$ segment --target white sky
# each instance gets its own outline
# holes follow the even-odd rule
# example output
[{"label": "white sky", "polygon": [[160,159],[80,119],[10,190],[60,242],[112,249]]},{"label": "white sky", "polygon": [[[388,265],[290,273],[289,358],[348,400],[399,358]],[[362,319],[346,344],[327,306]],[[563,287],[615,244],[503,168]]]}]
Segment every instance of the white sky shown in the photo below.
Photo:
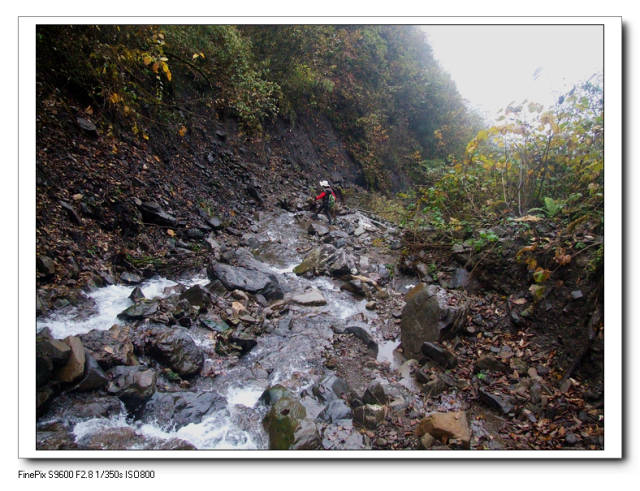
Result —
[{"label": "white sky", "polygon": [[[494,119],[498,111],[513,101],[520,102],[525,99],[547,105],[552,104],[575,83],[585,80],[597,72],[602,72],[603,48],[602,26],[589,26],[567,25],[519,26],[431,25],[422,27],[441,67],[451,75],[462,97],[466,99],[488,119]],[[536,70],[539,75],[534,79]]]}]

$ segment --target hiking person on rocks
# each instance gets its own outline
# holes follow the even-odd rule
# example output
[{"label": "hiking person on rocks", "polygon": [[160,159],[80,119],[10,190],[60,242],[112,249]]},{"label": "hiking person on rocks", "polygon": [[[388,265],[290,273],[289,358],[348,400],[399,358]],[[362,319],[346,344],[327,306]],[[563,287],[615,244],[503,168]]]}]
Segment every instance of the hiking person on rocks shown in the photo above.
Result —
[{"label": "hiking person on rocks", "polygon": [[316,201],[321,200],[321,209],[326,215],[330,224],[332,224],[332,213],[335,206],[336,200],[336,196],[334,192],[327,181],[324,180],[319,183],[323,188],[323,192],[318,195],[315,199]]}]

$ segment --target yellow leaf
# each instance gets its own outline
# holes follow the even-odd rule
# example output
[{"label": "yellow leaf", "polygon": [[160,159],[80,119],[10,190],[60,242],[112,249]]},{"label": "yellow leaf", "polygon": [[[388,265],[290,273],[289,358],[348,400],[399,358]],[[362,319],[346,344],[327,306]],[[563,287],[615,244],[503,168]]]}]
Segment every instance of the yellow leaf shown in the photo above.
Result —
[{"label": "yellow leaf", "polygon": [[152,66],[152,70],[154,73],[158,73],[158,72],[160,65],[158,62],[155,62]]},{"label": "yellow leaf", "polygon": [[118,93],[113,93],[110,97],[110,101],[112,104],[116,104],[122,100]]},{"label": "yellow leaf", "polygon": [[179,129],[178,134],[182,137],[184,137],[187,131],[187,128],[184,126],[183,126]]},{"label": "yellow leaf", "polygon": [[167,229],[167,235],[172,236],[170,237],[174,237],[175,236],[175,232],[171,229]]},{"label": "yellow leaf", "polygon": [[89,115],[93,115],[93,111],[94,112],[91,106],[88,106],[85,110],[85,112]]},{"label": "yellow leaf", "polygon": [[147,66],[153,62],[153,58],[150,55],[146,54],[143,57],[143,62],[145,66]]},{"label": "yellow leaf", "polygon": [[200,55],[198,53],[194,53],[196,54],[193,54],[192,58],[193,60],[197,59]]},{"label": "yellow leaf", "polygon": [[143,139],[148,140],[149,140],[149,136],[147,134],[143,133]]}]

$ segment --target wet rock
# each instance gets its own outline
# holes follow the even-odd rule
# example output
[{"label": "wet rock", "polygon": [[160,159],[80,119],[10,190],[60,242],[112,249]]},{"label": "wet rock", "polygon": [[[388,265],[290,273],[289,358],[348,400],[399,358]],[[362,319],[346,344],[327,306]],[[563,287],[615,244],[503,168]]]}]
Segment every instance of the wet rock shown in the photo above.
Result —
[{"label": "wet rock", "polygon": [[456,367],[457,359],[453,354],[439,344],[430,342],[422,343],[421,352],[430,359],[434,361],[444,368],[448,369]]},{"label": "wet rock", "polygon": [[340,423],[328,425],[323,432],[322,444],[322,448],[326,450],[360,450],[369,448],[370,446],[364,436],[360,433],[352,425]]},{"label": "wet rock", "polygon": [[60,368],[66,364],[71,354],[71,349],[69,345],[59,340],[52,338],[48,330],[45,329],[36,336],[36,381],[38,387],[42,386],[49,381],[56,369]]},{"label": "wet rock", "polygon": [[128,298],[135,302],[145,299],[144,293],[140,287],[135,287],[131,293]]},{"label": "wet rock", "polygon": [[294,435],[294,441],[291,446],[291,450],[317,450],[322,449],[322,441],[316,425],[312,419],[306,418],[300,421],[299,425],[296,429]]},{"label": "wet rock", "polygon": [[342,290],[346,290],[358,297],[362,298],[366,297],[366,292],[364,284],[361,280],[357,279],[353,279],[343,283],[340,288]]},{"label": "wet rock", "polygon": [[142,300],[129,307],[117,315],[117,317],[126,321],[132,321],[141,320],[157,313],[158,309],[158,300]]},{"label": "wet rock", "polygon": [[85,372],[83,378],[74,386],[72,390],[77,391],[88,391],[102,389],[107,383],[107,377],[99,365],[86,348],[85,350]]},{"label": "wet rock", "polygon": [[109,380],[107,387],[107,392],[118,397],[123,402],[130,413],[134,413],[146,403],[152,396],[156,389],[156,385],[157,375],[155,370],[139,366],[119,366],[112,369],[107,372],[107,376]]},{"label": "wet rock", "polygon": [[269,436],[269,448],[273,450],[283,450],[290,449],[295,441],[295,434],[301,422],[306,416],[306,410],[298,401],[290,397],[283,397],[276,401],[273,405],[263,420],[263,424]]},{"label": "wet rock", "polygon": [[96,396],[95,394],[67,393],[59,396],[52,404],[47,414],[47,418],[59,420],[63,420],[74,423],[79,421],[96,418],[110,418],[125,413],[125,408],[121,400],[115,396]]},{"label": "wet rock", "polygon": [[311,290],[293,296],[291,299],[294,303],[307,306],[319,306],[326,305],[327,301],[319,290],[313,287]]},{"label": "wet rock", "polygon": [[401,340],[406,356],[417,356],[424,342],[440,341],[444,338],[452,336],[461,329],[465,322],[468,309],[468,303],[461,299],[434,285],[427,285],[421,283],[410,291],[406,297],[406,304],[402,312],[401,327]]},{"label": "wet rock", "polygon": [[136,274],[128,272],[124,272],[120,274],[120,281],[128,285],[136,285],[142,282],[143,278],[140,276]]},{"label": "wet rock", "polygon": [[384,406],[375,404],[367,404],[354,408],[353,417],[354,423],[369,429],[375,429],[384,421],[385,415],[385,410]]},{"label": "wet rock", "polygon": [[141,421],[146,422],[155,422],[165,429],[173,428],[177,429],[191,423],[199,423],[207,415],[222,410],[226,407],[226,399],[215,392],[156,392],[148,401],[141,412]]},{"label": "wet rock", "polygon": [[180,296],[181,299],[185,299],[192,305],[196,306],[200,308],[204,308],[208,307],[211,303],[211,299],[210,295],[201,285],[195,285],[184,292]]},{"label": "wet rock", "polygon": [[351,392],[351,390],[347,384],[343,379],[332,374],[330,374],[322,379],[321,381],[312,388],[313,395],[319,399],[319,400],[327,402],[334,399],[343,397],[342,396]]},{"label": "wet rock", "polygon": [[63,423],[59,422],[51,423],[43,427],[39,427],[36,432],[36,450],[67,450],[76,449],[77,445],[74,440],[74,435]]},{"label": "wet rock", "polygon": [[137,433],[132,427],[119,427],[117,428],[104,428],[82,440],[79,444],[79,448],[91,450],[126,450],[130,449],[155,450],[195,450],[196,448],[190,443],[184,440],[176,438],[164,439],[151,437]]},{"label": "wet rock", "polygon": [[127,326],[115,325],[108,330],[93,330],[86,334],[79,336],[83,344],[98,363],[105,370],[118,365],[132,365],[136,363],[136,358],[134,354],[134,348],[131,337],[131,328]]},{"label": "wet rock", "polygon": [[64,383],[73,383],[79,379],[84,375],[85,367],[85,350],[79,338],[74,336],[65,338],[64,343],[70,347],[71,351],[66,363],[55,372],[55,378]]},{"label": "wet rock", "polygon": [[416,429],[416,435],[420,437],[427,433],[440,440],[450,440],[454,439],[460,441],[463,447],[468,449],[470,445],[471,435],[471,430],[467,421],[466,413],[463,411],[455,412],[440,412],[432,414],[424,418],[418,425]]},{"label": "wet rock", "polygon": [[480,388],[478,391],[479,396],[479,400],[485,404],[489,407],[498,411],[503,414],[507,414],[512,411],[514,407],[510,400],[506,397],[501,396],[490,392],[484,388]]},{"label": "wet rock", "polygon": [[375,382],[371,382],[365,391],[362,399],[365,404],[376,405],[384,405],[388,403],[390,399],[389,395],[386,393],[385,389],[381,383],[377,381],[373,381]]},{"label": "wet rock", "polygon": [[337,421],[345,419],[349,419],[352,417],[352,413],[351,408],[347,405],[345,401],[341,399],[334,399],[329,402],[321,412],[318,416],[318,419],[328,422],[334,423]]},{"label": "wet rock", "polygon": [[238,347],[240,352],[239,355],[243,356],[250,352],[257,344],[257,339],[250,337],[246,336],[229,336],[229,342],[233,345]]},{"label": "wet rock", "polygon": [[369,301],[365,306],[366,309],[368,310],[372,310],[372,311],[376,309],[377,303],[374,301]]},{"label": "wet rock", "polygon": [[259,399],[260,402],[268,406],[273,404],[284,397],[292,398],[293,396],[291,392],[283,386],[279,384],[270,387],[263,392]]},{"label": "wet rock", "polygon": [[193,376],[201,371],[204,361],[204,355],[202,351],[195,343],[186,329],[181,327],[167,328],[155,327],[151,332],[151,354],[162,363],[167,365],[178,374],[184,377]]},{"label": "wet rock", "polygon": [[232,290],[239,289],[250,293],[263,295],[267,300],[275,300],[283,298],[284,295],[281,287],[275,275],[262,272],[241,267],[236,267],[221,263],[215,263],[213,262],[208,265],[207,271],[208,277],[212,280],[219,279],[228,290]]},{"label": "wet rock", "polygon": [[360,339],[375,356],[378,352],[378,345],[373,339],[365,323],[354,323],[352,322],[345,328],[344,333],[347,334],[352,334],[356,337]]}]

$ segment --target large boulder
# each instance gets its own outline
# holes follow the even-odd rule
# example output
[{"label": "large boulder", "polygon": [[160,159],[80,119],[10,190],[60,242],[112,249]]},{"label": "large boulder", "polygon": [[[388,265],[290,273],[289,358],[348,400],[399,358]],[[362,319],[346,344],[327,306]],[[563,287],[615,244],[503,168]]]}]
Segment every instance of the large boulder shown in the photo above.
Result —
[{"label": "large boulder", "polygon": [[132,305],[120,313],[119,313],[117,317],[126,321],[132,321],[141,320],[157,313],[158,309],[158,300],[150,300],[142,299]]},{"label": "large boulder", "polygon": [[86,334],[79,336],[83,344],[100,366],[106,370],[115,366],[122,365],[132,365],[136,364],[136,358],[134,354],[134,347],[131,338],[132,334],[130,326],[113,325],[109,330],[93,330]]},{"label": "large boulder", "polygon": [[141,419],[145,422],[154,422],[166,429],[176,429],[191,423],[199,423],[207,414],[224,409],[226,404],[226,399],[215,392],[156,392],[148,401],[141,412]]},{"label": "large boulder", "polygon": [[275,402],[263,420],[263,424],[269,436],[269,448],[273,450],[286,450],[291,448],[296,439],[296,431],[306,416],[306,410],[303,405],[292,397],[283,397]]},{"label": "large boulder", "polygon": [[107,384],[107,377],[98,363],[91,355],[89,351],[85,349],[85,369],[84,376],[74,385],[73,390],[78,391],[89,391],[101,389]]},{"label": "large boulder", "polygon": [[455,412],[442,412],[434,413],[424,418],[418,425],[416,429],[416,436],[421,437],[427,433],[440,440],[457,440],[463,448],[469,448],[471,437],[471,430],[467,421],[466,413],[463,411]]},{"label": "large boulder", "polygon": [[85,374],[85,350],[79,338],[74,336],[65,338],[64,343],[68,345],[71,349],[69,357],[66,363],[57,370],[55,374],[56,379],[64,383],[72,383],[80,379]]},{"label": "large boulder", "polygon": [[204,308],[208,307],[212,302],[210,294],[204,289],[199,285],[195,285],[184,292],[180,296],[181,299],[185,299],[192,305],[197,307]]},{"label": "large boulder", "polygon": [[406,295],[406,304],[403,310],[401,320],[401,341],[406,357],[417,357],[421,352],[421,348],[424,342],[440,341],[453,335],[461,329],[465,322],[468,309],[468,304],[462,296],[451,294],[438,286],[421,283]]},{"label": "large boulder", "polygon": [[129,412],[134,413],[142,407],[152,396],[156,389],[157,374],[155,370],[138,365],[139,366],[119,366],[112,369],[107,372],[109,380],[107,387],[107,392],[120,398]]},{"label": "large boulder", "polygon": [[220,280],[225,287],[231,291],[238,289],[255,294],[261,294],[268,300],[275,300],[283,298],[284,295],[281,287],[275,275],[242,267],[229,265],[223,263],[211,262],[207,269],[208,277],[212,280]]},{"label": "large boulder", "polygon": [[159,361],[167,365],[174,371],[180,375],[186,377],[198,374],[202,368],[204,361],[204,355],[202,350],[196,344],[185,328],[179,327],[168,328],[157,326],[150,331],[148,341],[150,345],[150,353]]},{"label": "large boulder", "polygon": [[50,380],[55,370],[66,364],[71,354],[71,350],[70,346],[62,341],[52,338],[48,330],[46,329],[36,336],[36,378],[37,386],[40,387]]}]

